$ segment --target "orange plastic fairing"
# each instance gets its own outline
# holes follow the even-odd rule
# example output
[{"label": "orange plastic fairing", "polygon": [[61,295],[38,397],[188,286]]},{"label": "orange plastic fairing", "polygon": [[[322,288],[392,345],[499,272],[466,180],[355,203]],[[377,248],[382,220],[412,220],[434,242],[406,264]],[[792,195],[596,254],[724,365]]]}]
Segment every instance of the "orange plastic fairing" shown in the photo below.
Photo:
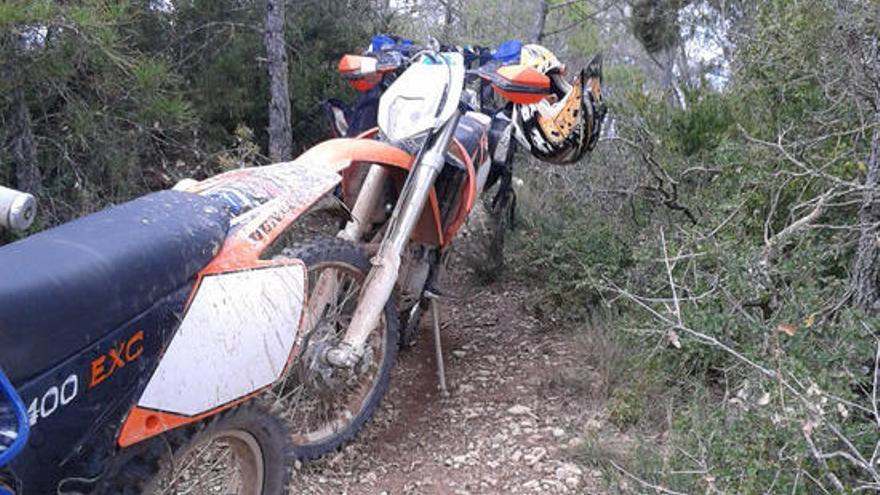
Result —
[{"label": "orange plastic fairing", "polygon": [[368,57],[352,55],[344,55],[340,60],[338,66],[338,70],[342,75],[357,74],[361,74],[361,68],[365,61]]},{"label": "orange plastic fairing", "polygon": [[550,79],[546,75],[530,66],[522,65],[509,65],[498,68],[497,72],[505,79],[512,83],[517,85],[535,89],[546,93],[550,87]]},{"label": "orange plastic fairing", "polygon": [[[187,416],[135,406],[130,410],[118,434],[117,443],[123,449],[173,429],[202,420],[243,403],[263,393],[268,387],[262,387],[244,396],[210,410],[194,416]],[[235,249],[242,246],[234,241],[235,237],[232,237],[230,247],[199,273],[195,284],[187,299],[186,305],[188,309],[206,276],[241,269],[256,269],[262,267],[271,267],[303,263],[299,260],[251,260],[248,264]],[[287,373],[300,349],[295,342],[281,376]],[[305,278],[304,295],[308,294],[308,277]],[[302,328],[305,312],[301,312],[299,327]],[[307,297],[304,296],[303,304],[307,304]],[[235,258],[234,262],[230,263],[228,258]],[[230,266],[237,266],[240,268],[226,268]]]},{"label": "orange plastic fairing", "polygon": [[[476,179],[475,166],[465,149],[457,140],[453,140],[449,150],[458,156],[467,169],[467,179],[462,185],[463,198],[457,211],[444,228],[435,191],[429,193],[429,202],[423,211],[412,236],[414,242],[447,247],[473,207],[476,195]],[[374,144],[364,144],[354,149],[354,155],[366,157],[371,149],[384,150],[381,165],[389,165],[398,169],[400,173],[391,173],[399,191],[410,169],[413,157],[399,149],[372,139],[378,134],[378,128],[373,128],[358,135],[357,141]],[[347,201],[356,197],[360,184],[356,176],[363,171],[361,167],[353,166],[343,170],[343,196]],[[360,158],[361,163],[366,165],[370,163],[366,158]],[[342,157],[334,156],[323,159],[339,159]],[[358,158],[348,157],[357,162]],[[484,143],[486,150],[489,144]]]},{"label": "orange plastic fairing", "polygon": [[497,86],[493,84],[492,87],[502,98],[517,104],[535,104],[544,99],[545,95],[539,94],[523,93],[503,90]]},{"label": "orange plastic fairing", "polygon": [[493,89],[506,99],[516,104],[534,104],[539,102],[548,94],[550,87],[550,79],[546,75],[530,66],[522,65],[501,66],[491,78]]},{"label": "orange plastic fairing", "polygon": [[340,60],[338,67],[338,71],[349,83],[355,90],[363,92],[368,91],[381,81],[383,74],[386,70],[377,70],[377,60],[370,57],[354,55],[344,55]]}]

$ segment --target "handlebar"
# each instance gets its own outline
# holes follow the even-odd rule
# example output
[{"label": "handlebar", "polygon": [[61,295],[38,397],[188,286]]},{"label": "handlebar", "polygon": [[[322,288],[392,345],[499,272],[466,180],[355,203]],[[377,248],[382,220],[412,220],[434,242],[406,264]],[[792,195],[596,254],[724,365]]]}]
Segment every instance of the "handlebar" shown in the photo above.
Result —
[{"label": "handlebar", "polygon": [[4,227],[11,230],[20,231],[25,230],[30,227],[34,220],[36,215],[36,200],[33,195],[8,188],[0,186],[0,227]]},{"label": "handlebar", "polygon": [[[4,373],[0,370],[0,435],[0,468],[4,467],[18,455],[27,442],[30,432],[30,420],[25,406],[20,396]],[[4,493],[1,485],[0,493]]]}]

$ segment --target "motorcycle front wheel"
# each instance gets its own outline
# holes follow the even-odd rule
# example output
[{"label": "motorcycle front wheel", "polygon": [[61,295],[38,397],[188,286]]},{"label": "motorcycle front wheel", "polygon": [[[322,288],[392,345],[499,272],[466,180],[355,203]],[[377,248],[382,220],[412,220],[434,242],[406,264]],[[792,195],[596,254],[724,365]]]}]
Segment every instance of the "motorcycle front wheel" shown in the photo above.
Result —
[{"label": "motorcycle front wheel", "polygon": [[323,358],[327,349],[337,345],[343,338],[359,301],[365,279],[371,267],[366,251],[352,243],[337,239],[328,238],[314,240],[285,249],[277,258],[299,259],[305,263],[308,271],[308,291],[305,315],[306,333],[298,338],[298,351],[285,376],[274,388],[275,407],[290,431],[291,455],[298,459],[314,459],[338,448],[353,438],[370,419],[387,390],[398,347],[398,326],[397,313],[391,299],[386,303],[378,326],[369,336],[363,357],[353,368],[339,368],[326,363]]}]

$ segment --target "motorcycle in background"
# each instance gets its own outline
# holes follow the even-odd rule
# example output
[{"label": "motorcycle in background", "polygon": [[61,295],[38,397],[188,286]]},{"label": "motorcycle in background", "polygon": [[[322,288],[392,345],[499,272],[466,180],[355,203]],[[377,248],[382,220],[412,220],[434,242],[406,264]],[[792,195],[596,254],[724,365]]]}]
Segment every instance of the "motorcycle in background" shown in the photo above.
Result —
[{"label": "motorcycle in background", "polygon": [[[488,181],[493,162],[489,147],[490,117],[471,110],[463,99],[467,74],[461,54],[415,49],[393,83],[382,93],[377,111],[378,127],[353,138],[332,139],[314,147],[292,162],[235,170],[201,181],[183,181],[172,190],[154,193],[0,247],[0,366],[8,378],[0,380],[0,488],[14,494],[229,492],[243,494],[286,494],[291,458],[317,458],[350,440],[372,415],[386,391],[398,348],[400,328],[412,325],[433,295],[432,286],[448,249]],[[477,73],[508,101],[535,105],[551,92],[551,79],[532,66],[515,64],[485,69]],[[316,237],[296,229],[309,214],[324,207],[339,210],[348,220],[332,237]],[[354,77],[371,77],[379,68],[372,61],[351,59]],[[0,195],[0,219],[13,228],[9,208]],[[582,85],[599,101],[598,83]]]}]

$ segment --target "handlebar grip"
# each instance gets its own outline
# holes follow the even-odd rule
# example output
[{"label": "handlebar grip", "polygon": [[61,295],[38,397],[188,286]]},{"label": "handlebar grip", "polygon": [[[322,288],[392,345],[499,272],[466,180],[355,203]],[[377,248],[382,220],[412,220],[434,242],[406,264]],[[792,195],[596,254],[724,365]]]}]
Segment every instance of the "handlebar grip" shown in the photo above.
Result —
[{"label": "handlebar grip", "polygon": [[36,215],[36,200],[33,195],[8,188],[0,186],[0,227],[4,227],[12,230],[19,231],[25,230],[30,227],[34,220]]}]

